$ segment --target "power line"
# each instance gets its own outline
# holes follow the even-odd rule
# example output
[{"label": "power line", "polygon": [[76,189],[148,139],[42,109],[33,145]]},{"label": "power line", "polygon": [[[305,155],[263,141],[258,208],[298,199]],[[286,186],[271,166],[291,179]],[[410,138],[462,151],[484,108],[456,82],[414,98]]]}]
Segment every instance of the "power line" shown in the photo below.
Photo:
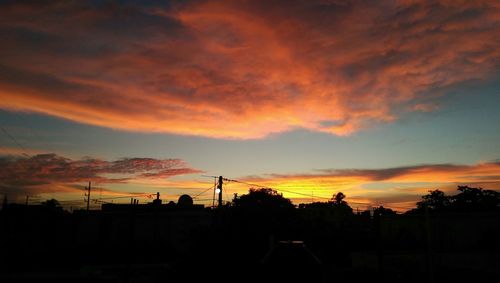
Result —
[{"label": "power line", "polygon": [[267,186],[260,185],[258,184],[245,182],[237,180],[231,179],[224,179],[225,181],[241,183],[242,184],[244,184],[255,187],[272,189],[278,191],[282,192],[286,192],[295,194],[309,197],[313,197],[317,198],[326,199],[330,200],[332,198],[318,196],[314,196],[310,194],[296,192],[283,189],[279,189]]},{"label": "power line", "polygon": [[[283,189],[279,189],[267,186],[264,186],[260,184],[251,183],[237,180],[224,178],[225,181],[230,182],[234,182],[244,184],[255,187],[272,189],[279,192],[284,192],[305,196],[311,198],[311,197],[329,200],[331,200],[332,199],[328,197],[324,197],[310,194],[297,192]],[[370,203],[360,202],[349,201],[349,203],[358,205],[364,205],[371,206],[374,204]],[[396,207],[392,206],[395,208],[402,208],[400,207]],[[390,206],[392,205],[388,205],[388,207]]]},{"label": "power line", "polygon": [[[132,195],[126,195],[114,197],[110,197],[97,199],[91,199],[91,201],[108,200],[118,199],[134,197],[148,196],[152,196],[156,194],[134,194]],[[83,202],[80,200],[61,200],[57,202]]]},{"label": "power line", "polygon": [[209,199],[194,199],[194,201],[201,202],[206,201],[210,201],[213,199],[211,198]]},{"label": "power line", "polygon": [[1,130],[18,146],[21,150],[23,155],[27,156],[28,158],[32,157],[30,155],[26,153],[27,151],[15,138],[15,137],[10,134],[4,127],[0,126]]},{"label": "power line", "polygon": [[32,128],[24,117],[24,115],[16,115],[16,117],[18,120],[22,120],[21,122],[23,123],[25,127],[26,127],[30,130],[33,135],[35,135],[38,140],[39,141],[43,141],[43,138],[38,134],[39,133]]},{"label": "power line", "polygon": [[[102,199],[117,199],[133,197],[148,196],[153,196],[156,194],[152,193],[154,194],[138,194],[122,196],[117,197],[113,197],[101,198]],[[95,200],[94,198],[93,200]]]},{"label": "power line", "polygon": [[230,199],[226,191],[227,191],[228,187],[227,189],[227,186],[226,186],[223,191],[223,192],[226,197],[227,201],[225,202],[230,202]]},{"label": "power line", "polygon": [[212,189],[214,189],[214,186],[211,186],[211,187],[194,196],[191,198],[195,199],[199,196],[203,194]]}]

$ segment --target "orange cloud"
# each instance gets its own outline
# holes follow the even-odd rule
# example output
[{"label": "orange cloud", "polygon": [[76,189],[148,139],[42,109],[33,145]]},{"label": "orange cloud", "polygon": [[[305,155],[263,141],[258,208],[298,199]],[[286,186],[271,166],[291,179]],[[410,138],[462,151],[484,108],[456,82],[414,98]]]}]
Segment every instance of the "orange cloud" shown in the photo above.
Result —
[{"label": "orange cloud", "polygon": [[[479,163],[474,165],[434,164],[376,169],[327,169],[308,174],[271,174],[260,176],[250,176],[224,181],[223,192],[223,200],[228,201],[232,200],[234,193],[240,194],[246,194],[250,188],[268,187],[276,190],[297,204],[318,201],[326,201],[339,191],[347,195],[347,202],[354,208],[365,209],[382,205],[401,212],[414,208],[418,200],[430,190],[438,189],[450,194],[456,194],[457,185],[467,185],[481,187],[487,189],[500,190],[500,161]],[[178,195],[187,193],[193,196],[204,193],[197,198],[199,202],[209,206],[212,204],[213,184],[205,183],[201,184],[199,180],[182,180],[168,179],[144,180],[136,179],[133,184],[141,184],[159,191],[169,199],[176,200]]]},{"label": "orange cloud", "polygon": [[[77,192],[81,195],[82,183],[85,184],[90,181],[101,184],[125,184],[133,182],[137,179],[148,180],[165,179],[175,176],[198,173],[203,171],[190,168],[181,160],[175,159],[131,158],[127,158],[111,161],[89,158],[78,160],[74,160],[53,154],[40,154],[30,157],[0,156],[0,192],[6,195],[15,196],[34,195],[50,193],[64,194]],[[106,195],[117,194],[119,192],[104,188],[100,188]]]},{"label": "orange cloud", "polygon": [[406,111],[429,111],[440,89],[474,79],[487,79],[498,70],[500,19],[499,6],[492,1],[444,1],[380,1],[368,3],[353,1],[296,1],[292,3],[275,1],[197,1],[188,4],[174,2],[168,7],[140,6],[94,5],[80,1],[74,2],[54,1],[48,4],[28,4],[17,2],[2,5],[0,10],[2,41],[0,50],[0,108],[38,112],[84,123],[117,129],[239,139],[258,138],[299,128],[339,135],[347,135],[377,123],[387,123],[395,120]]},{"label": "orange cloud", "polygon": [[[181,194],[189,194],[194,197],[196,202],[211,206],[213,193],[213,183],[205,179],[200,180],[171,177],[202,172],[186,166],[182,161],[175,159],[160,160],[145,158],[133,158],[110,161],[95,159],[72,160],[52,154],[45,154],[28,158],[8,156],[0,158],[0,166],[4,169],[0,174],[0,192],[9,195],[10,199],[17,196],[24,198],[26,194],[49,198],[55,197],[63,201],[74,200],[69,204],[77,206],[82,204],[83,185],[89,180],[93,181],[95,194],[111,197],[127,195],[136,195],[159,192],[164,200],[176,200]],[[307,174],[271,174],[260,176],[241,177],[236,180],[225,180],[223,188],[223,200],[231,201],[234,193],[241,194],[247,193],[249,188],[269,187],[277,190],[296,204],[315,201],[326,201],[338,192],[346,193],[349,204],[354,208],[364,209],[381,205],[400,211],[411,209],[420,198],[430,190],[439,189],[450,194],[455,193],[457,185],[467,185],[496,190],[500,190],[500,162],[496,161],[471,165],[435,164],[376,169],[326,169]],[[120,200],[128,202],[128,197]]]},{"label": "orange cloud", "polygon": [[[347,200],[355,207],[365,208],[371,206],[383,205],[387,207],[391,207],[401,211],[414,207],[417,201],[430,190],[439,189],[449,193],[455,193],[457,185],[462,184],[500,190],[500,162],[487,162],[474,165],[455,165],[451,164],[423,165],[378,169],[360,169],[320,170],[314,174],[299,174],[291,175],[273,174],[261,177],[256,176],[244,178],[245,182],[259,186],[270,187],[282,192],[285,196],[293,199],[296,203],[302,201],[310,202],[311,200],[324,201],[340,191],[348,196]],[[250,185],[238,184],[238,192],[244,192]]]}]

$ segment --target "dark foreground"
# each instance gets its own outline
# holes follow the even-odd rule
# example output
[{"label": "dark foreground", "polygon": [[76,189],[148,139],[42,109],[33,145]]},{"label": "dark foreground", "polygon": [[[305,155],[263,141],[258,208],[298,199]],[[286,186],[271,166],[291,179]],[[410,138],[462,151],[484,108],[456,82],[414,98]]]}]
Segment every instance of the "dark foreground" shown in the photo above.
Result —
[{"label": "dark foreground", "polygon": [[0,212],[1,241],[2,245],[0,275],[1,282],[254,282],[497,282],[500,277],[500,216],[499,212],[483,213],[448,213],[401,215],[378,215],[346,213],[326,207],[314,206],[290,209],[246,209],[227,206],[213,210],[193,205],[183,206],[149,205],[122,205],[108,206],[99,211],[78,211],[71,213],[58,209],[36,206],[12,205]]}]

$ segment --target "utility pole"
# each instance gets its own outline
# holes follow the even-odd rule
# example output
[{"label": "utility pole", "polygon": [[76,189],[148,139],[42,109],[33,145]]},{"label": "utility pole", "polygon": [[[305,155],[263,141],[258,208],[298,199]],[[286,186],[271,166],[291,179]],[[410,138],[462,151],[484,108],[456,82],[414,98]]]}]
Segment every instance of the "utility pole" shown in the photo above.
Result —
[{"label": "utility pole", "polygon": [[216,192],[218,193],[218,207],[221,208],[222,206],[222,191],[223,181],[223,177],[221,176],[219,176],[219,178]]},{"label": "utility pole", "polygon": [[90,201],[91,187],[91,183],[90,180],[87,188],[88,192],[87,193],[87,211],[89,211]]},{"label": "utility pole", "polygon": [[29,195],[26,195],[26,199],[25,204],[27,207],[29,203]]}]

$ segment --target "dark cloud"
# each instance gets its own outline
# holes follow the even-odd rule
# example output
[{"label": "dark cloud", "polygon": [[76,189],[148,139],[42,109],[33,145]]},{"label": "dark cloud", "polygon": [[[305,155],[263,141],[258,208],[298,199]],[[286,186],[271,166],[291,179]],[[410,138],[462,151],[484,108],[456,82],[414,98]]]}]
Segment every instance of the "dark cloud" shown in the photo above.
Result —
[{"label": "dark cloud", "polygon": [[[498,173],[500,173],[500,162],[488,162],[474,165],[438,164],[432,164],[396,167],[391,168],[371,169],[320,169],[318,174],[294,174],[290,175],[270,174],[271,178],[289,178],[293,179],[308,178],[345,178],[358,177],[368,181],[380,181],[395,180],[409,176],[420,176],[424,179],[430,176],[437,176],[442,175],[444,179],[440,181],[446,182],[450,178],[456,179],[459,178],[469,179],[473,181],[478,180],[500,180]],[[254,176],[253,179],[258,178]]]},{"label": "dark cloud", "polygon": [[[433,164],[374,169],[330,169],[318,170],[314,173],[294,174],[271,174],[260,176],[248,176],[241,179],[249,183],[272,187],[280,190],[307,193],[314,192],[315,197],[328,198],[333,194],[341,191],[350,197],[348,201],[355,204],[376,205],[382,205],[400,209],[414,207],[417,201],[430,190],[439,189],[447,193],[455,193],[457,185],[466,185],[476,187],[481,187],[494,190],[500,190],[500,162],[495,161],[468,165],[446,164]],[[298,197],[292,193],[287,196],[294,198]]]},{"label": "dark cloud", "polygon": [[381,181],[396,178],[402,176],[414,174],[419,174],[427,172],[456,172],[463,171],[466,169],[472,169],[474,166],[468,166],[449,164],[437,164],[432,165],[425,165],[407,166],[390,168],[380,169],[352,169],[330,170],[320,170],[326,174],[334,176],[361,176],[374,181]]},{"label": "dark cloud", "polygon": [[74,160],[54,154],[39,154],[30,158],[10,156],[0,156],[0,188],[3,193],[16,193],[34,190],[30,193],[39,193],[47,191],[55,192],[59,188],[63,191],[71,191],[79,183],[91,181],[103,184],[131,182],[135,179],[162,179],[174,176],[202,172],[199,170],[190,168],[180,159],[127,158],[111,161],[90,158]]}]

